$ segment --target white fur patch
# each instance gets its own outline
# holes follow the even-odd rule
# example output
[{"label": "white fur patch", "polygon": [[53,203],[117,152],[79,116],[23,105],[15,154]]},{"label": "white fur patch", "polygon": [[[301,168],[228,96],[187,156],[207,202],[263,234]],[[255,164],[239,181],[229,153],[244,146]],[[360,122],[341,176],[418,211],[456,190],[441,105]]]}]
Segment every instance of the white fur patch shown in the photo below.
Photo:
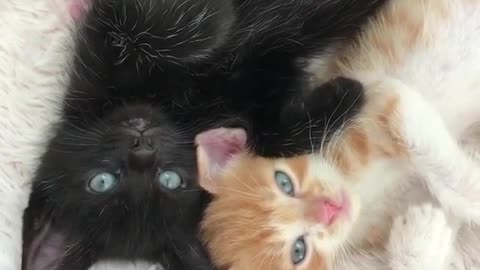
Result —
[{"label": "white fur patch", "polygon": [[164,269],[161,265],[148,263],[144,262],[126,262],[116,261],[113,261],[109,262],[101,262],[91,267],[89,270],[143,270],[164,270]]}]

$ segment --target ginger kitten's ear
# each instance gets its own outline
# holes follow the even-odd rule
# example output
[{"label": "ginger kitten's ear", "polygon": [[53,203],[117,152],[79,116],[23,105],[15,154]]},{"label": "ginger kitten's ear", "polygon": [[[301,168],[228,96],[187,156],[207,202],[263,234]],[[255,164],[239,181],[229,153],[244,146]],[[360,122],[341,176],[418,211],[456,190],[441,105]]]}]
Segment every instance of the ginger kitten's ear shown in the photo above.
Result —
[{"label": "ginger kitten's ear", "polygon": [[218,128],[203,132],[197,135],[195,139],[195,142],[197,146],[197,159],[199,174],[199,182],[202,187],[210,193],[215,194],[217,184],[215,181],[221,171],[232,162],[237,155],[244,153],[247,149],[247,136],[245,130],[238,128]]}]

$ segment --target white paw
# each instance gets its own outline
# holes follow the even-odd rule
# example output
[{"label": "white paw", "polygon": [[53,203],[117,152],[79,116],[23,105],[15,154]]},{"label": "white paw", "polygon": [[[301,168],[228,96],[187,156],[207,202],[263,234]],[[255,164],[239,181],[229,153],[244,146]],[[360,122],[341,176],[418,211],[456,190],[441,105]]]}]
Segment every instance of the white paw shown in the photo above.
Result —
[{"label": "white paw", "polygon": [[393,80],[388,82],[391,90],[399,99],[398,109],[397,111],[399,119],[399,131],[404,138],[407,145],[413,153],[426,154],[433,151],[436,152],[439,146],[444,147],[445,143],[454,148],[457,142],[452,138],[443,118],[439,111],[416,89],[409,87],[398,81]]},{"label": "white paw", "polygon": [[390,239],[387,247],[390,254],[390,262],[392,270],[415,270],[434,269],[439,270],[446,268],[451,251],[453,247],[453,232],[447,223],[446,217],[443,211],[428,204],[424,204],[426,205],[410,207],[406,214],[395,219],[390,236]]}]

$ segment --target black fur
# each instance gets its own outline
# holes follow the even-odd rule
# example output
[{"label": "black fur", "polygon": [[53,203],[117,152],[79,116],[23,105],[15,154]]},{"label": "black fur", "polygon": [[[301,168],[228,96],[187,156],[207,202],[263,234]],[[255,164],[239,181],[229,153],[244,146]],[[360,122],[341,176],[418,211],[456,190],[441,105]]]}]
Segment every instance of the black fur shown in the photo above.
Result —
[{"label": "black fur", "polygon": [[[221,46],[225,33],[223,23],[229,19],[228,5],[223,5],[222,1],[181,0],[171,1],[130,1],[98,0],[93,3],[92,9],[79,29],[61,123],[42,160],[33,183],[32,192],[24,217],[24,243],[23,270],[84,270],[100,259],[146,260],[160,263],[167,269],[211,269],[210,261],[197,237],[197,225],[209,196],[200,189],[196,180],[196,159],[191,133],[182,129],[160,104],[155,92],[185,89],[191,80],[182,66],[208,56],[213,48]],[[97,174],[103,172],[114,174],[119,180],[115,188],[102,194],[94,193],[89,187],[89,181]],[[175,170],[183,179],[183,186],[170,192],[158,182],[159,173]],[[142,83],[154,68],[166,72],[158,77],[158,84],[147,87]]]},{"label": "black fur", "polygon": [[[250,133],[254,150],[266,156],[290,155],[311,151],[325,135],[327,122],[329,132],[334,131],[347,119],[353,117],[362,104],[362,86],[350,80],[341,78],[326,84],[304,97],[304,73],[298,59],[320,53],[333,41],[350,36],[383,1],[344,0],[340,1],[306,0],[135,0],[95,0],[92,8],[79,30],[62,120],[44,156],[33,183],[33,190],[24,218],[24,247],[23,270],[45,270],[34,263],[45,257],[56,257],[57,270],[85,270],[98,259],[144,259],[161,263],[168,269],[210,269],[209,260],[196,236],[196,227],[209,196],[200,190],[196,181],[196,164],[193,138],[199,131],[218,126],[244,126]],[[107,172],[116,175],[119,181],[115,188],[103,194],[97,194],[88,189],[89,180],[98,172]],[[184,178],[184,186],[178,190],[168,191],[158,183],[158,173],[172,169]],[[53,251],[53,255],[37,254],[38,249]]]},{"label": "black fur", "polygon": [[[186,136],[162,112],[148,105],[121,105],[106,116],[98,119],[85,119],[85,123],[66,122],[62,124],[57,135],[50,145],[35,180],[29,206],[25,215],[25,243],[30,243],[48,225],[48,234],[42,237],[44,250],[49,245],[59,260],[60,269],[85,269],[99,258],[142,259],[160,262],[175,269],[210,269],[208,261],[196,239],[196,227],[204,205],[209,198],[199,190],[196,179],[196,164],[193,147]],[[119,181],[115,188],[103,194],[94,193],[88,189],[89,180],[99,172],[107,172],[116,175]],[[171,192],[158,182],[158,174],[165,171],[176,171],[183,179],[185,186]],[[26,244],[25,256],[34,256],[35,249]],[[147,150],[142,149],[142,140],[150,142],[144,144]],[[36,229],[34,224],[39,222],[41,226]],[[27,267],[26,263],[23,269],[39,269]],[[193,247],[199,255],[191,252]],[[62,258],[67,249],[66,257]]]},{"label": "black fur", "polygon": [[[313,0],[233,0],[235,20],[231,28],[229,38],[221,49],[215,51],[208,64],[189,68],[195,74],[196,86],[185,91],[169,93],[169,97],[174,99],[171,105],[173,113],[186,124],[199,123],[199,129],[218,125],[227,121],[229,125],[237,125],[245,127],[249,132],[250,143],[257,154],[270,157],[289,156],[309,152],[318,147],[322,140],[329,140],[329,136],[348,120],[355,116],[363,103],[363,90],[361,85],[342,78],[327,84],[333,87],[333,91],[329,91],[327,86],[319,86],[310,97],[311,90],[307,82],[309,74],[304,71],[305,65],[302,59],[323,55],[330,44],[348,39],[357,34],[366,20],[372,16],[387,0],[339,0],[335,1]],[[321,109],[308,113],[301,109],[303,101],[314,102],[311,97],[315,97]],[[303,116],[291,116],[296,113],[303,113]],[[205,119],[212,121],[205,124]],[[304,138],[308,133],[308,141]]]}]

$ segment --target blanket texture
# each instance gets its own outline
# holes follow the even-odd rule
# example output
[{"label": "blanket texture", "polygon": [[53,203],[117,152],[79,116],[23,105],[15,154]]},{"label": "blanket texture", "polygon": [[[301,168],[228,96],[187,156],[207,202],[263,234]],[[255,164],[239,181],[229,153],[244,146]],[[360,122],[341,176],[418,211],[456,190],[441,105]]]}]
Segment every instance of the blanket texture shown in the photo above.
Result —
[{"label": "blanket texture", "polygon": [[0,5],[0,270],[20,270],[21,250],[22,214],[27,203],[30,187],[29,183],[45,144],[50,136],[49,125],[57,119],[62,97],[62,80],[68,57],[68,40],[70,24],[63,6],[52,0],[1,0]]}]

